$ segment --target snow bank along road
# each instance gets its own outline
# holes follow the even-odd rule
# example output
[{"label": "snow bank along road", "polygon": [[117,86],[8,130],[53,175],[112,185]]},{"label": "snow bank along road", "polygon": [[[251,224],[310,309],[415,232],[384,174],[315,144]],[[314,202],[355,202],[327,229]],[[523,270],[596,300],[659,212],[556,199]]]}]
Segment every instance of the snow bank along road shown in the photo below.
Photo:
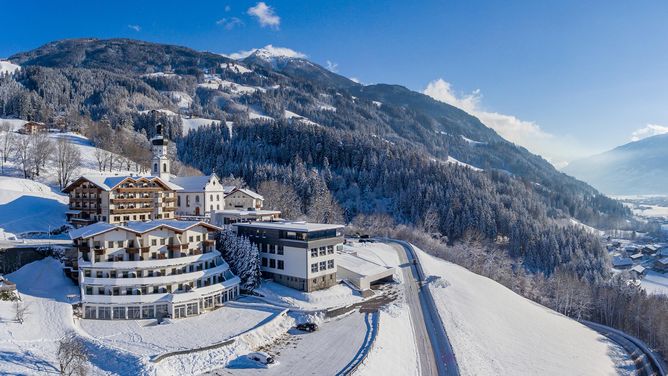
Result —
[{"label": "snow bank along road", "polygon": [[396,249],[401,260],[404,277],[405,298],[410,308],[411,316],[415,333],[415,339],[418,351],[422,375],[450,375],[459,376],[459,370],[454,353],[430,292],[428,288],[422,288],[421,284],[424,277],[420,264],[411,245],[402,241],[391,239],[380,239]]},{"label": "snow bank along road", "polygon": [[636,366],[639,371],[639,375],[653,376],[658,375],[668,375],[668,370],[662,358],[656,354],[644,343],[638,339],[616,329],[600,324],[584,320],[580,322],[593,329],[617,343],[630,353],[635,357]]}]

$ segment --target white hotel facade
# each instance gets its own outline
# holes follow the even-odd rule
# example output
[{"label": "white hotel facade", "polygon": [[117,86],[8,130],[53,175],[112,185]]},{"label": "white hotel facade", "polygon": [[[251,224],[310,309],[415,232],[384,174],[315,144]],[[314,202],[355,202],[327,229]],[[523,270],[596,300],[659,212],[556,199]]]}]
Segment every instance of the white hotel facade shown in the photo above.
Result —
[{"label": "white hotel facade", "polygon": [[237,299],[239,292],[239,278],[230,271],[228,265],[215,248],[214,234],[220,228],[203,222],[193,221],[158,220],[147,222],[129,222],[125,226],[100,222],[71,231],[70,235],[78,252],[78,263],[82,310],[85,319],[143,319],[168,317],[181,318],[196,315],[223,305],[227,301]]}]

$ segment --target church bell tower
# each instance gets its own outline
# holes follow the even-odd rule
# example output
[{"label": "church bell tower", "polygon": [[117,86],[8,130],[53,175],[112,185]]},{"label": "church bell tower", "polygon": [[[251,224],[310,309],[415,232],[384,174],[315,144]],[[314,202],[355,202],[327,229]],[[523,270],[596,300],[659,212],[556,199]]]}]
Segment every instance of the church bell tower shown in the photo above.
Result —
[{"label": "church bell tower", "polygon": [[159,177],[164,180],[168,181],[170,177],[170,162],[168,156],[168,140],[163,137],[163,127],[161,123],[157,125],[156,135],[151,139],[153,156],[152,161],[152,175]]}]

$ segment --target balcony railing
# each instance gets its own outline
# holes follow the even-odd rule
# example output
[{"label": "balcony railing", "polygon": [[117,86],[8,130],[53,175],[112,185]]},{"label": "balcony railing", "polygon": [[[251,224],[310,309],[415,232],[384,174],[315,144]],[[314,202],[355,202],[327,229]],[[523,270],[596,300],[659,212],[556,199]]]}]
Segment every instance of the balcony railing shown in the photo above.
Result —
[{"label": "balcony railing", "polygon": [[172,251],[176,251],[187,250],[188,248],[188,244],[182,244],[178,245],[174,244],[171,244],[167,246],[168,250]]},{"label": "balcony railing", "polygon": [[135,208],[111,209],[111,214],[123,214],[142,213],[150,213],[153,211],[153,207],[147,207],[145,208]]},{"label": "balcony railing", "polygon": [[121,203],[138,203],[142,202],[151,203],[153,202],[153,198],[150,198],[136,197],[134,198],[114,198],[110,200],[112,204]]},{"label": "balcony railing", "polygon": [[148,186],[150,187],[120,187],[115,189],[119,192],[157,192],[163,190],[161,187],[152,187]]},{"label": "balcony railing", "polygon": [[163,207],[162,210],[166,212],[169,211],[175,211],[176,209],[176,207],[170,206],[166,206],[168,207]]}]

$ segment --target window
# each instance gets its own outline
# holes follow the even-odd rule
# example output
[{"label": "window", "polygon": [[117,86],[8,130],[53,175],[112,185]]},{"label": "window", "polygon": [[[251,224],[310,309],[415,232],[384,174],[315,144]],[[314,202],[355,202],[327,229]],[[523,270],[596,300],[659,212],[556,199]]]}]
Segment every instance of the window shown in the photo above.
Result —
[{"label": "window", "polygon": [[272,268],[276,268],[276,260],[274,259],[269,259],[269,267]]},{"label": "window", "polygon": [[321,261],[319,264],[320,268],[320,271],[326,270],[327,263],[325,261]]},{"label": "window", "polygon": [[191,303],[187,304],[187,316],[199,314],[198,313],[198,303]]},{"label": "window", "polygon": [[111,319],[111,307],[99,307],[98,310],[98,318],[107,320]]},{"label": "window", "polygon": [[127,318],[130,319],[140,319],[140,307],[138,306],[132,306],[127,308]]},{"label": "window", "polygon": [[312,271],[314,273],[318,271],[318,265],[317,263],[313,263],[312,265],[311,263],[311,273]]},{"label": "window", "polygon": [[113,307],[113,318],[116,319],[125,319],[125,307]]},{"label": "window", "polygon": [[214,195],[210,194],[210,201],[213,201],[213,196]]},{"label": "window", "polygon": [[319,250],[319,255],[321,256],[325,256],[326,254],[326,248],[324,247],[320,247]]},{"label": "window", "polygon": [[194,241],[194,237],[192,236],[189,237],[189,242],[193,242]]},{"label": "window", "polygon": [[88,295],[92,295],[93,293],[93,288],[90,286],[86,286],[86,293],[84,294]]},{"label": "window", "polygon": [[96,307],[94,307],[86,306],[85,309],[84,317],[90,319],[96,319]]},{"label": "window", "polygon": [[334,268],[334,260],[328,260],[327,263],[327,268],[330,269]]},{"label": "window", "polygon": [[180,208],[181,204],[181,196],[177,196],[177,206],[179,206]]},{"label": "window", "polygon": [[261,259],[261,263],[262,267],[267,267],[267,258],[264,257]]},{"label": "window", "polygon": [[327,246],[327,253],[329,254],[333,254],[334,252],[334,248],[331,244],[330,246]]},{"label": "window", "polygon": [[[219,201],[220,199],[219,195],[217,193],[216,198],[216,200]],[[214,183],[215,185],[215,182]]]},{"label": "window", "polygon": [[195,197],[195,202],[198,203],[200,202],[199,197],[197,194]]},{"label": "window", "polygon": [[152,246],[156,246],[157,244],[157,239],[151,239],[151,244]]},{"label": "window", "polygon": [[317,257],[318,255],[318,253],[317,248],[312,248],[311,251],[311,257]]},{"label": "window", "polygon": [[284,261],[282,260],[277,260],[277,268],[281,270],[285,269],[284,268]]},{"label": "window", "polygon": [[278,245],[278,249],[277,253],[278,255],[282,255],[284,254],[284,250],[283,245]]},{"label": "window", "polygon": [[201,241],[201,235],[197,235],[196,239],[197,239],[198,242]]},{"label": "window", "polygon": [[107,243],[107,247],[109,248],[113,248],[114,246],[114,245],[113,241],[108,241]]},{"label": "window", "polygon": [[190,207],[190,196],[186,196],[186,206],[189,207]]},{"label": "window", "polygon": [[142,308],[142,318],[154,318],[155,316],[155,311],[153,306],[145,306],[143,307]]},{"label": "window", "polygon": [[124,246],[124,242],[122,241],[117,241],[117,247],[119,248],[123,248]]},{"label": "window", "polygon": [[164,245],[166,244],[165,239],[166,238],[161,238],[160,241],[160,245]]}]

